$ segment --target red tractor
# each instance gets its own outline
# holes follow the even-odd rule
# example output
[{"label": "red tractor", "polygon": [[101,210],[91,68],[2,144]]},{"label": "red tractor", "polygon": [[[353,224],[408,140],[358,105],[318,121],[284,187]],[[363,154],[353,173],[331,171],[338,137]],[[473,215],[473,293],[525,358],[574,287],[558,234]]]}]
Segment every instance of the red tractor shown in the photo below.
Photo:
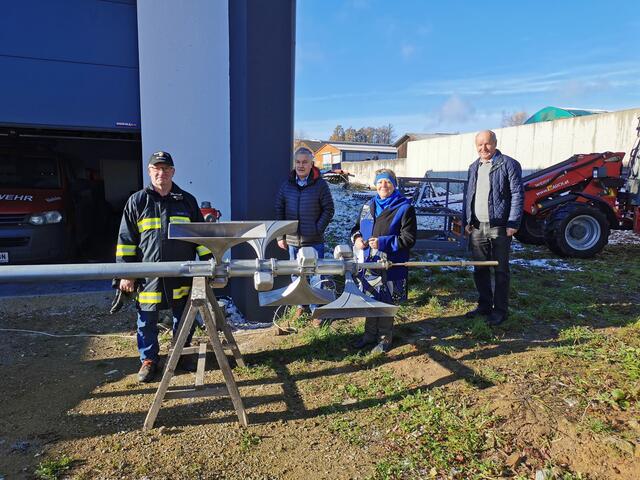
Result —
[{"label": "red tractor", "polygon": [[631,152],[631,158],[627,169],[623,169],[623,158],[625,154],[621,152],[611,152],[576,155],[564,161],[523,178],[525,194],[523,222],[515,237],[522,242],[530,244],[545,244],[554,252],[561,256],[589,258],[601,251],[607,243],[611,229],[633,229],[640,234],[640,198],[638,194],[640,130],[640,123],[638,129],[638,140]]}]

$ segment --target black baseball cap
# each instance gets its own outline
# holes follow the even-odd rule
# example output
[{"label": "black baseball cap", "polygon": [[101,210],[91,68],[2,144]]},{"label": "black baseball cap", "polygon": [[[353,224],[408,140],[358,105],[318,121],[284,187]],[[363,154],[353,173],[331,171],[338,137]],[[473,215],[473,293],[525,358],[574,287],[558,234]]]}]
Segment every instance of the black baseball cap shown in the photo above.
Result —
[{"label": "black baseball cap", "polygon": [[171,156],[168,152],[159,151],[152,154],[149,160],[148,165],[154,165],[160,163],[165,163],[170,166],[174,166],[173,160]]}]

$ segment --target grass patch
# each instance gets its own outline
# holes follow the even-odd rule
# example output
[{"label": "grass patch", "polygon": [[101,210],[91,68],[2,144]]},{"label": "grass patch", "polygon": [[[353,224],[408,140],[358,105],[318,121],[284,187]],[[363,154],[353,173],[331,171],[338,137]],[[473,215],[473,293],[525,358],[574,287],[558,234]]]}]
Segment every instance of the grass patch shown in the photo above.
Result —
[{"label": "grass patch", "polygon": [[478,318],[471,320],[467,323],[467,331],[469,335],[473,338],[477,340],[490,342],[494,339],[493,332],[483,319]]},{"label": "grass patch", "polygon": [[337,435],[343,439],[348,443],[352,445],[362,446],[364,443],[362,428],[356,421],[343,418],[334,418],[329,426],[329,431],[332,433]]},{"label": "grass patch", "polygon": [[499,384],[507,382],[508,376],[499,371],[487,366],[488,367],[482,367],[479,371],[481,379],[487,380],[495,384]]},{"label": "grass patch", "polygon": [[57,480],[61,475],[70,470],[74,462],[74,460],[66,455],[63,455],[57,459],[47,460],[40,463],[34,473],[37,478],[48,480]]},{"label": "grass patch", "polygon": [[407,387],[388,370],[384,369],[368,370],[363,379],[359,378],[353,378],[351,382],[344,384],[340,394],[342,398],[348,398],[355,399],[360,401],[372,398],[381,398],[401,394]]},{"label": "grass patch", "polygon": [[589,416],[585,420],[585,424],[586,428],[592,432],[598,434],[610,433],[614,431],[613,427],[609,424],[601,419]]},{"label": "grass patch", "polygon": [[257,365],[247,365],[243,367],[237,365],[234,369],[234,371],[240,378],[257,379],[262,379],[271,378],[276,376],[276,372],[271,359],[266,359],[264,363]]},{"label": "grass patch", "polygon": [[448,344],[434,344],[431,348],[435,351],[442,354],[450,356],[459,349],[457,349],[457,348],[452,345]]},{"label": "grass patch", "polygon": [[556,349],[559,354],[584,360],[597,361],[617,366],[616,370],[621,373],[623,378],[628,381],[635,381],[640,379],[640,347],[626,343],[634,341],[633,337],[624,338],[625,328],[617,335],[599,333],[588,327],[576,326],[560,331],[559,340],[568,343]]},{"label": "grass patch", "polygon": [[261,437],[251,432],[246,431],[242,433],[242,437],[240,443],[240,449],[244,452],[248,451],[253,447],[261,443]]},{"label": "grass patch", "polygon": [[429,300],[425,308],[426,311],[436,316],[440,316],[444,312],[444,308],[440,301],[439,297],[433,296]]},{"label": "grass patch", "polygon": [[486,411],[470,408],[462,402],[447,400],[439,390],[428,392],[419,391],[404,398],[394,406],[393,422],[396,426],[391,436],[393,443],[390,449],[396,452],[378,463],[374,478],[379,479],[422,478],[449,478],[452,471],[456,471],[456,478],[491,478],[502,472],[502,467],[493,460],[484,457],[487,440],[493,433],[497,419]]}]

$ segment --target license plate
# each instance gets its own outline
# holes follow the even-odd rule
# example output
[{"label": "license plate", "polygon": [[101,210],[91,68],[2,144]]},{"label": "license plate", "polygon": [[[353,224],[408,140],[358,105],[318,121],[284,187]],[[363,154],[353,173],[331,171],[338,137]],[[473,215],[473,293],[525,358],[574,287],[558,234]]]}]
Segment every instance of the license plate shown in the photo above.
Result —
[{"label": "license plate", "polygon": [[0,263],[8,263],[9,261],[9,252],[0,252]]}]

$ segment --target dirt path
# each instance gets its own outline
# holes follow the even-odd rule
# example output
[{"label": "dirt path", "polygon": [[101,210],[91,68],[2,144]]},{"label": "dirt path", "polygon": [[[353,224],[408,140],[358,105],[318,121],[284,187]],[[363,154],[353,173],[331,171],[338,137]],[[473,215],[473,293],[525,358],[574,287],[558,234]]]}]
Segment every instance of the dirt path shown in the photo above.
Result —
[{"label": "dirt path", "polygon": [[[635,480],[640,464],[640,452],[633,442],[613,438],[609,444],[577,427],[587,413],[573,401],[567,386],[576,364],[561,364],[549,350],[557,346],[558,329],[544,324],[525,333],[503,335],[499,341],[482,342],[456,333],[461,318],[415,312],[398,326],[397,345],[385,360],[354,356],[347,345],[361,327],[361,321],[339,322],[323,333],[306,326],[298,335],[275,337],[271,331],[239,332],[236,337],[249,368],[234,370],[251,424],[246,430],[239,427],[229,398],[165,401],[153,430],[145,433],[140,430],[157,384],[142,386],[136,382],[137,359],[133,327],[133,311],[107,316],[110,295],[98,293],[59,297],[13,298],[0,301],[0,328],[26,329],[67,335],[102,334],[114,335],[105,337],[72,336],[60,338],[39,335],[0,332],[0,478],[31,478],[44,460],[71,459],[69,478],[123,478],[146,479],[208,478],[241,479],[300,479],[417,478],[400,474],[384,460],[395,456],[403,443],[401,399],[424,392],[441,391],[450,399],[483,411],[494,419],[477,450],[477,457],[495,466],[483,478],[511,477],[530,478],[546,465],[590,475],[557,478],[616,478]],[[464,474],[432,468],[423,471],[419,478],[467,478]],[[618,410],[612,422],[620,422],[640,436],[640,428],[628,412]],[[222,384],[223,378],[210,357],[206,383]],[[194,382],[191,373],[178,376],[174,384],[185,385]]]}]

